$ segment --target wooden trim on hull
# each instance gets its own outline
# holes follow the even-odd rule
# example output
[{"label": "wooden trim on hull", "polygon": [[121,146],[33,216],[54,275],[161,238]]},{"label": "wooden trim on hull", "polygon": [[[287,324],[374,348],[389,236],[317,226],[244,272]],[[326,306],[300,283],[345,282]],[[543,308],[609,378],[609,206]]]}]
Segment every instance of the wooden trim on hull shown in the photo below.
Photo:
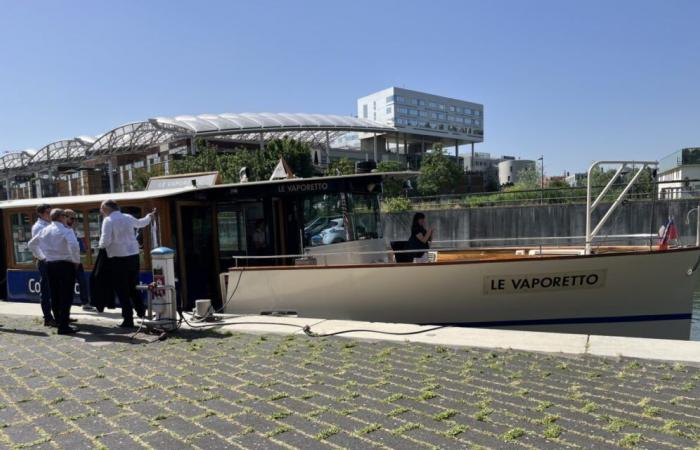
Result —
[{"label": "wooden trim on hull", "polygon": [[387,267],[393,267],[400,268],[410,266],[460,265],[492,263],[526,262],[579,259],[585,259],[611,257],[625,257],[668,254],[673,253],[699,251],[700,247],[692,246],[682,248],[666,250],[646,251],[615,252],[586,255],[540,255],[534,256],[526,255],[514,257],[516,255],[508,255],[508,257],[496,258],[492,259],[488,258],[469,260],[464,260],[442,261],[422,263],[384,263],[362,264],[326,265],[273,266],[233,267],[227,269],[232,272],[251,271],[295,270],[339,269],[344,268]]}]

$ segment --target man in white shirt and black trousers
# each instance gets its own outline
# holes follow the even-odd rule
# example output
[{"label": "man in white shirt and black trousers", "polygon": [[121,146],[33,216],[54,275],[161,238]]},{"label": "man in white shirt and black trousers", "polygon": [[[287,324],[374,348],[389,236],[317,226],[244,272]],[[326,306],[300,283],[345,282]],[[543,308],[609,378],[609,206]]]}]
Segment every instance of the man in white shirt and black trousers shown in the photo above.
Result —
[{"label": "man in white shirt and black trousers", "polygon": [[[40,293],[41,305],[45,326],[55,326],[56,324],[52,311],[51,299],[48,275],[45,261],[37,258],[37,266],[40,276]],[[47,204],[40,204],[36,209],[38,217],[31,230],[32,238],[36,236],[45,228],[50,225],[50,217],[51,207]]]},{"label": "man in white shirt and black trousers", "polygon": [[80,255],[79,244],[75,234],[72,229],[66,226],[66,215],[62,209],[52,209],[50,214],[51,224],[47,226],[29,241],[28,246],[38,259],[45,262],[48,275],[54,316],[58,326],[58,334],[72,334],[79,330],[70,325],[70,310],[73,300],[76,269],[80,261]]},{"label": "man in white shirt and black trousers", "polygon": [[111,199],[102,203],[100,210],[104,217],[99,244],[99,248],[104,248],[107,253],[114,289],[121,305],[123,320],[119,327],[128,328],[134,328],[133,311],[135,309],[138,317],[144,317],[145,309],[141,297],[136,287],[139,283],[139,273],[140,269],[139,252],[136,230],[148,226],[156,212],[155,209],[143,218],[137,219],[130,215],[122,213],[117,203]]}]

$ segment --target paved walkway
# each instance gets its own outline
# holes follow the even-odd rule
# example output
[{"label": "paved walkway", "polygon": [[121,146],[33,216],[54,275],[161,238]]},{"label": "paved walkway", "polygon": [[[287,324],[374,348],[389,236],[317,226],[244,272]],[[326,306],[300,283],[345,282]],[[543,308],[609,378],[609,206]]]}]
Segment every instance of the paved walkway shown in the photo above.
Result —
[{"label": "paved walkway", "polygon": [[646,360],[575,355],[565,356],[509,350],[492,350],[409,343],[281,335],[227,334],[188,330],[162,342],[146,343],[150,336],[137,336],[134,341],[105,321],[82,324],[83,331],[76,337],[58,336],[31,317],[2,316],[0,331],[0,449],[9,448],[220,448],[468,448],[479,447],[592,448],[638,447],[655,448],[694,448],[700,445],[700,368]]}]

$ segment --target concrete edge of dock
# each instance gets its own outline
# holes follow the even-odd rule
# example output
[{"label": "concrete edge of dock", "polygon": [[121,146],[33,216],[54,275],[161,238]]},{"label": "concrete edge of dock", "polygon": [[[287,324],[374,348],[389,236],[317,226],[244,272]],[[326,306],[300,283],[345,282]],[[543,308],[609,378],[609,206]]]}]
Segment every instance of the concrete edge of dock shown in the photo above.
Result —
[{"label": "concrete edge of dock", "polygon": [[[308,325],[313,333],[320,335],[335,334],[340,337],[357,339],[408,342],[455,347],[472,347],[576,355],[591,355],[609,357],[626,357],[688,363],[700,366],[700,342],[675,340],[524,331],[477,328],[440,327],[405,324],[272,316],[239,316],[224,319],[227,324],[210,328],[220,332],[238,332],[264,334],[304,335],[303,327]],[[0,301],[0,326],[2,316],[7,315],[42,317],[39,304]],[[74,306],[71,313],[73,318],[86,322],[99,322],[116,325],[122,320],[118,309],[102,314],[83,311],[80,307]],[[193,327],[204,325],[204,323],[192,323]]]}]

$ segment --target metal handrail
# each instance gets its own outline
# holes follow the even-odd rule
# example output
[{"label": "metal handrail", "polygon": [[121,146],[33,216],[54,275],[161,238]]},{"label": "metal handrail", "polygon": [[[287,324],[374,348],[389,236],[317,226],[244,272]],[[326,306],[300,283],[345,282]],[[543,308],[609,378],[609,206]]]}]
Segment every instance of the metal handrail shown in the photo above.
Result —
[{"label": "metal handrail", "polygon": [[[342,251],[311,254],[310,253],[298,254],[266,255],[234,255],[230,257],[232,260],[263,259],[297,258],[312,257],[322,257],[344,255],[360,255],[414,253],[432,250],[428,249],[388,250],[354,251]],[[433,241],[433,244],[442,243],[473,242],[501,242],[531,240],[551,241],[574,240],[583,240],[586,236],[569,236],[567,237],[529,237],[507,238],[494,238],[451,240]],[[638,234],[629,234],[605,235],[605,239],[647,239],[659,236],[652,234],[640,233]],[[454,247],[439,247],[431,249],[444,251],[455,250],[463,250],[466,248],[453,246]]]},{"label": "metal handrail", "polygon": [[[621,160],[617,161],[595,161],[589,168],[587,173],[586,202],[586,232],[585,253],[590,254],[593,239],[621,203],[628,192],[646,168],[650,166],[658,166],[658,161],[630,161]],[[622,172],[628,165],[632,165],[632,167],[641,166],[600,220],[596,226],[592,230],[592,213],[606,193]],[[591,183],[592,173],[595,168],[604,164],[620,164],[619,168],[603,190],[592,202],[592,187]]]}]

